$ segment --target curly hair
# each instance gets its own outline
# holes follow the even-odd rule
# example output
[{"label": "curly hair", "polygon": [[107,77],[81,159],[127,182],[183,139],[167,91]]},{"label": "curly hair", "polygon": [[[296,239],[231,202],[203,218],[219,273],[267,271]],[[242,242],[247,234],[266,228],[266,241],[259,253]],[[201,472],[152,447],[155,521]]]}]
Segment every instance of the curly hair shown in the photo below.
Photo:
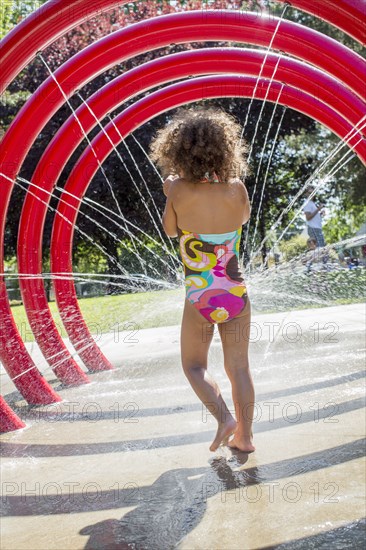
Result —
[{"label": "curly hair", "polygon": [[168,174],[178,174],[190,181],[196,183],[208,175],[216,173],[221,183],[227,183],[230,178],[242,177],[247,171],[246,155],[247,151],[247,144],[240,139],[241,135],[241,127],[234,117],[221,110],[212,108],[196,109],[192,108],[186,109],[180,108],[163,129],[159,130],[150,145],[151,158],[159,166],[165,178]]}]

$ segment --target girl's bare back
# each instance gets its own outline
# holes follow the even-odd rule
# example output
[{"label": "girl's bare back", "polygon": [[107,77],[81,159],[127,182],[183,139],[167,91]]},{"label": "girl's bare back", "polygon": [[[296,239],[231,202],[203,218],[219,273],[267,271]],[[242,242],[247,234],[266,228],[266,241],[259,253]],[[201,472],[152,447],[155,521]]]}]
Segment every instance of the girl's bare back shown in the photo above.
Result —
[{"label": "girl's bare back", "polygon": [[249,219],[249,202],[245,185],[238,179],[234,179],[226,183],[192,183],[183,178],[176,178],[172,184],[172,204],[176,214],[178,227],[198,233],[224,233],[236,230]]}]

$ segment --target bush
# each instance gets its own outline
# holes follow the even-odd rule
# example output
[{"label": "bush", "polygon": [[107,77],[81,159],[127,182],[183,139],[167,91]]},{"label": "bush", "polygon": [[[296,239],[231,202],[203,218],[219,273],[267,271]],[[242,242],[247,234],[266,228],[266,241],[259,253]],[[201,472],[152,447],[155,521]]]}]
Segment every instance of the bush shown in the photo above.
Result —
[{"label": "bush", "polygon": [[288,240],[282,242],[279,246],[281,252],[283,256],[283,260],[288,261],[303,254],[307,249],[307,238],[302,235],[295,235]]},{"label": "bush", "polygon": [[365,299],[366,277],[366,271],[362,266],[354,269],[346,269],[340,268],[333,271],[301,272],[285,272],[270,270],[261,275],[257,274],[247,280],[249,291],[255,311],[278,311],[304,307],[322,307]]}]

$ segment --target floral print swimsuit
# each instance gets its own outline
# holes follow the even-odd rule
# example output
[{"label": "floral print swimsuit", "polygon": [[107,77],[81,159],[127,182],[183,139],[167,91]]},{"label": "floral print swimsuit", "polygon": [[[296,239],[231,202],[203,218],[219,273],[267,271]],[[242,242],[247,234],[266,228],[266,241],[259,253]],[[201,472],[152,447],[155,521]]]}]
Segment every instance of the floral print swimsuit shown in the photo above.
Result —
[{"label": "floral print swimsuit", "polygon": [[242,228],[227,233],[209,234],[195,233],[178,228],[178,233],[180,252],[184,266],[186,297],[206,320],[211,323],[220,323],[228,321],[234,318],[245,308],[247,301],[247,291],[242,272],[239,266],[239,247]]}]

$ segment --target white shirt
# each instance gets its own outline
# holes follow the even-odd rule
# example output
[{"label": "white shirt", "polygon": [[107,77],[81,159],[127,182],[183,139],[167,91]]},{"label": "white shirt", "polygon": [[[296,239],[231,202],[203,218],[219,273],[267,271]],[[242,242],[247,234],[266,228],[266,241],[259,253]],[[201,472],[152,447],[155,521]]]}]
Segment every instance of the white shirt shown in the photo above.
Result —
[{"label": "white shirt", "polygon": [[[309,227],[322,229],[322,220],[319,210],[316,215],[310,220],[306,220],[307,223]],[[308,212],[311,214],[318,210],[315,204],[312,200],[310,200],[304,203],[303,212]]]}]

